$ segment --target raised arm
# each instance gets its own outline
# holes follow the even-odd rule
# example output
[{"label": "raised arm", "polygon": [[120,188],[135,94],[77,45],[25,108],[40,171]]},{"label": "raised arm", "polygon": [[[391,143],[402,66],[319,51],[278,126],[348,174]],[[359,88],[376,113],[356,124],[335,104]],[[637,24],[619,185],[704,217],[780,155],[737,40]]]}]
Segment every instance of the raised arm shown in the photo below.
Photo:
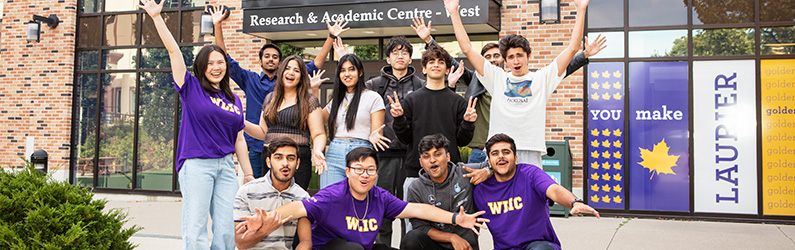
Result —
[{"label": "raised arm", "polygon": [[207,6],[206,8],[208,12],[212,15],[212,19],[215,31],[215,39],[214,43],[222,49],[228,54],[227,49],[225,46],[223,33],[222,22],[226,18],[227,13],[222,5],[218,5],[214,6]]},{"label": "raised arm", "polygon": [[575,26],[572,31],[570,40],[567,47],[556,57],[557,64],[558,70],[558,75],[562,75],[566,73],[567,67],[574,56],[577,52],[580,46],[580,41],[583,35],[584,20],[589,0],[575,0],[575,4],[577,12],[575,22]]},{"label": "raised arm", "polygon": [[457,40],[461,49],[477,72],[478,74],[483,75],[484,73],[484,65],[486,62],[485,58],[472,48],[470,40],[461,20],[460,13],[458,12],[459,0],[444,0],[445,7],[450,15],[452,21],[455,34]]},{"label": "raised arm", "polygon": [[152,18],[156,29],[165,47],[169,53],[169,57],[172,71],[172,76],[177,86],[181,88],[184,83],[185,76],[187,69],[180,49],[175,39],[168,29],[161,15],[162,8],[165,1],[161,1],[159,5],[153,0],[141,0],[140,8],[145,10],[150,17]]},{"label": "raised arm", "polygon": [[328,55],[332,48],[335,38],[340,36],[344,32],[350,28],[345,28],[348,22],[347,20],[343,21],[339,19],[335,21],[334,25],[330,25],[328,21],[326,21],[327,27],[329,32],[329,36],[326,39],[323,46],[318,54],[314,60],[314,64],[315,64],[317,68],[322,68],[323,65]]},{"label": "raised arm", "polygon": [[[267,231],[266,235],[273,231],[287,221],[293,219],[298,219],[308,217],[303,203],[300,201],[295,201],[286,204],[270,212],[266,212],[260,208],[255,208],[256,214],[252,216],[241,217],[242,222],[236,225],[236,234],[241,234],[241,238],[247,238],[253,235],[261,234],[261,231]],[[277,226],[274,221],[278,222]]]}]

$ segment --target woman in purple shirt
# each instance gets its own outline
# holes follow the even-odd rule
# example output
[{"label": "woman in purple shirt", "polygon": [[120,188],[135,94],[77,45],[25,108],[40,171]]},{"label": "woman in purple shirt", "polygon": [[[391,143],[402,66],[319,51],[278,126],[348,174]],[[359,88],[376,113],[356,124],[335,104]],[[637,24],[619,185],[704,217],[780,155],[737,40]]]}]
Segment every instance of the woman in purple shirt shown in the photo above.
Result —
[{"label": "woman in purple shirt", "polygon": [[[323,126],[323,119],[318,99],[309,92],[310,86],[310,78],[300,56],[293,55],[285,58],[277,70],[278,78],[273,92],[265,97],[259,124],[254,124],[245,120],[245,132],[257,139],[264,140],[266,145],[272,140],[279,137],[287,137],[299,144],[299,164],[294,177],[297,184],[306,190],[310,182],[312,162],[315,162],[317,174],[322,174],[325,168],[325,158],[323,153],[326,143],[326,138]],[[310,151],[310,142],[313,147]],[[266,156],[268,152],[263,152]]]},{"label": "woman in purple shirt", "polygon": [[177,161],[176,166],[183,198],[182,219],[183,249],[208,249],[207,220],[208,212],[212,218],[213,238],[210,249],[234,249],[234,227],[233,204],[238,185],[232,154],[236,153],[245,176],[244,183],[253,180],[251,167],[248,159],[247,148],[242,138],[243,121],[242,102],[230,89],[229,82],[228,62],[223,50],[215,45],[204,46],[196,56],[192,75],[188,72],[179,47],[160,14],[164,1],[157,3],[152,0],[141,0],[139,7],[145,10],[152,19],[159,35],[169,54],[175,89],[178,91],[182,105],[182,117],[177,148]]}]

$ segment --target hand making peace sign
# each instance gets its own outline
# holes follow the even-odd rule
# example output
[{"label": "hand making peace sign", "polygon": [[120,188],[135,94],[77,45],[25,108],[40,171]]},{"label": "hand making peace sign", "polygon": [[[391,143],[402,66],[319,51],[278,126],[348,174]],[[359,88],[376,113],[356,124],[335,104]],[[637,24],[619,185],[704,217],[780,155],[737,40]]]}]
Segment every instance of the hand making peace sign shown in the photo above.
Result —
[{"label": "hand making peace sign", "polygon": [[397,95],[396,92],[393,92],[394,96],[393,100],[392,97],[387,95],[387,97],[389,100],[391,104],[390,114],[394,117],[398,117],[403,115],[404,112]]},{"label": "hand making peace sign", "polygon": [[464,115],[464,120],[468,122],[473,122],[477,119],[477,115],[476,111],[475,106],[477,102],[477,98],[470,97],[468,101],[467,109]]}]

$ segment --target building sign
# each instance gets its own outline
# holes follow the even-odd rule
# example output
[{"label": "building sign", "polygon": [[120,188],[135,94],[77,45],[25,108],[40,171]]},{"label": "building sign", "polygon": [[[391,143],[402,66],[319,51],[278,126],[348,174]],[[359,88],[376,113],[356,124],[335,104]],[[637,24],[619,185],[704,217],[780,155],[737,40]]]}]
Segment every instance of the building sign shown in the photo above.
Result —
[{"label": "building sign", "polygon": [[629,67],[629,111],[627,115],[629,122],[629,163],[629,206],[631,210],[677,211],[686,212],[690,210],[689,174],[688,91],[688,62],[630,62]]},{"label": "building sign", "polygon": [[[306,6],[256,8],[252,7],[244,9],[243,22],[243,32],[248,33],[260,34],[265,37],[274,36],[281,38],[277,34],[283,32],[292,32],[323,31],[327,30],[326,21],[332,22],[340,18],[348,21],[347,27],[354,29],[364,29],[373,35],[384,35],[377,32],[390,33],[389,30],[385,31],[377,28],[401,28],[401,35],[411,35],[415,34],[410,28],[413,18],[423,18],[427,21],[432,20],[432,25],[437,28],[437,33],[452,33],[451,20],[442,1],[343,1],[343,3],[321,4],[316,3]],[[495,0],[462,0],[459,9],[462,21],[466,25],[481,24],[474,30],[483,32],[483,25],[487,25],[492,33],[499,30],[500,5]],[[347,32],[345,36],[359,36],[362,32]],[[446,29],[438,29],[444,26],[451,26]],[[361,2],[353,4],[349,2]]]},{"label": "building sign", "polygon": [[406,2],[419,1],[417,0],[242,0],[242,6],[244,9],[251,8],[262,8],[266,7],[270,8],[279,7],[288,7],[316,5],[341,4],[358,4],[363,3],[386,2]]},{"label": "building sign", "polygon": [[795,215],[795,60],[791,59],[784,60],[761,60],[761,83],[762,149],[762,175],[763,215],[786,215],[791,216]]},{"label": "building sign", "polygon": [[693,117],[694,155],[694,178],[695,212],[757,214],[757,170],[756,107],[755,60],[743,60],[741,61],[697,61],[693,63],[693,91],[694,113],[699,114]]},{"label": "building sign", "polygon": [[587,75],[588,103],[588,150],[587,155],[588,159],[587,182],[588,201],[589,205],[595,208],[618,209],[624,209],[625,199],[624,193],[625,160],[624,123],[625,119],[624,104],[625,85],[624,80],[624,63],[589,63]]}]

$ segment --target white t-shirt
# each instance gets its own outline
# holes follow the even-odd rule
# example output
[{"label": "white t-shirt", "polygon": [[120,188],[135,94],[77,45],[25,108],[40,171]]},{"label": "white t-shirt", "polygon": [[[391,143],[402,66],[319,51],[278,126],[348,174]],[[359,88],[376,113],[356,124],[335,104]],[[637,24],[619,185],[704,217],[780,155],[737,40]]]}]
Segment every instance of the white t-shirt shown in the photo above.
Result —
[{"label": "white t-shirt", "polygon": [[499,67],[488,63],[484,63],[484,75],[476,74],[478,78],[492,97],[490,120],[489,137],[499,133],[507,134],[515,140],[517,150],[526,150],[546,152],[545,137],[546,105],[550,96],[561,82],[565,75],[558,76],[558,69],[556,59],[553,62],[535,72],[531,72],[523,76],[517,77]]},{"label": "white t-shirt", "polygon": [[[385,108],[383,100],[379,94],[366,88],[362,93],[360,99],[355,122],[353,129],[348,130],[345,124],[346,115],[348,111],[348,107],[354,96],[354,93],[346,93],[342,103],[339,108],[337,115],[335,127],[335,137],[344,137],[355,138],[364,140],[368,140],[371,132],[371,114],[381,110],[385,110]],[[330,115],[332,106],[333,100],[326,105],[325,109]]]}]

